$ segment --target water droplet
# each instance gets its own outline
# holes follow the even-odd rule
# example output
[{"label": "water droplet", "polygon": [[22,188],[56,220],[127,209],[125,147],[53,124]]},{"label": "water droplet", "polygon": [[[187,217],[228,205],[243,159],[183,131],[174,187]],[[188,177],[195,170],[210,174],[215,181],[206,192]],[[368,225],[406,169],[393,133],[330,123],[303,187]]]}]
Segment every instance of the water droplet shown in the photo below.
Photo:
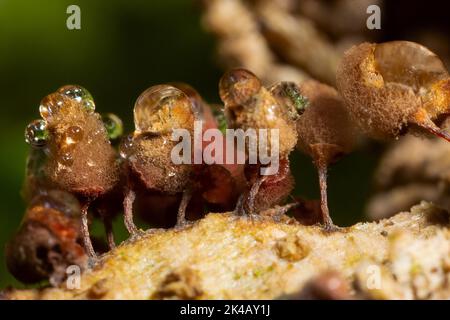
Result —
[{"label": "water droplet", "polygon": [[90,112],[94,112],[95,110],[95,104],[94,100],[92,96],[88,90],[80,86],[76,85],[67,85],[58,89],[57,92],[72,99],[74,99],[78,102],[82,104],[84,108]]},{"label": "water droplet", "polygon": [[89,112],[91,113],[95,111],[95,104],[93,99],[90,93],[85,89],[79,86],[68,85],[60,88],[55,92],[48,95],[42,99],[39,108],[40,113],[43,119],[48,120],[60,110],[63,105],[67,103],[71,100],[74,100],[78,103]]},{"label": "water droplet", "polygon": [[67,102],[67,98],[61,95],[56,93],[52,93],[43,98],[40,103],[39,110],[40,114],[43,119],[48,120],[55,114],[59,111],[63,104]]},{"label": "water droplet", "polygon": [[280,107],[284,108],[289,116],[293,120],[297,120],[299,116],[303,114],[307,107],[309,102],[307,98],[302,95],[300,88],[296,83],[292,82],[281,82],[274,85],[270,88],[270,91],[280,105]]},{"label": "water droplet", "polygon": [[70,172],[71,170],[71,168],[70,168],[61,162],[59,160],[57,163],[57,169],[56,169],[58,173],[63,172]]},{"label": "water droplet", "polygon": [[220,81],[219,86],[219,93],[221,98],[224,103],[230,106],[239,105],[243,104],[259,91],[262,85],[260,81],[254,74],[247,70],[243,69],[233,69],[224,74]]},{"label": "water droplet", "polygon": [[73,163],[73,157],[71,153],[69,152],[65,152],[61,154],[58,159],[58,162],[64,166],[71,166]]},{"label": "water droplet", "polygon": [[119,147],[119,153],[121,157],[121,158],[125,159],[129,157],[132,153],[133,147],[134,145],[133,140],[133,136],[134,135],[130,134],[123,139]]},{"label": "water droplet", "polygon": [[182,128],[193,127],[194,115],[192,105],[188,97],[180,90],[172,86],[166,85],[159,85],[151,87],[142,93],[138,98],[134,107],[134,120],[136,129],[136,133],[167,133],[176,128]]},{"label": "water droplet", "polygon": [[46,127],[47,125],[46,121],[42,120],[35,120],[30,123],[26,128],[25,133],[25,141],[29,144],[35,147],[41,147],[45,145],[49,137],[49,133]]},{"label": "water droplet", "polygon": [[205,103],[199,93],[191,86],[185,83],[179,82],[175,82],[177,83],[171,83],[174,87],[180,90],[187,95],[191,102],[196,119],[203,119],[204,113],[205,112],[204,107],[204,103]]},{"label": "water droplet", "polygon": [[72,126],[67,129],[67,130],[64,135],[63,142],[64,144],[63,148],[71,146],[79,142],[83,139],[83,133],[84,135],[82,128],[78,126]]},{"label": "water droplet", "polygon": [[121,137],[123,133],[123,124],[120,118],[117,116],[111,113],[107,113],[102,116],[102,120],[106,129],[108,136],[109,140],[115,140]]}]

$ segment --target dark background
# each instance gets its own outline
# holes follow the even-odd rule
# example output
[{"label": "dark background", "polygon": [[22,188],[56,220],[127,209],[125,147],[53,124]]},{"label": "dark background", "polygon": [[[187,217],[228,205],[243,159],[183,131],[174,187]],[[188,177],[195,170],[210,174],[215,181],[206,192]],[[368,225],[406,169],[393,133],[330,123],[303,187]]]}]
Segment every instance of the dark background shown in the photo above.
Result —
[{"label": "dark background", "polygon": [[[6,271],[3,253],[4,244],[18,226],[25,208],[20,196],[28,147],[23,138],[23,131],[28,122],[39,117],[38,108],[40,99],[64,84],[79,84],[85,87],[93,94],[99,112],[111,111],[119,115],[125,122],[127,132],[133,129],[131,119],[133,102],[143,90],[152,85],[172,81],[182,81],[192,84],[209,102],[219,102],[217,84],[222,72],[216,64],[214,56],[214,39],[202,29],[199,4],[186,0],[73,1],[57,0],[0,0],[0,205],[0,288],[10,285],[20,286]],[[329,181],[330,210],[335,222],[340,225],[347,225],[363,219],[364,204],[370,192],[372,170],[376,164],[381,147],[372,145],[345,158],[331,169]],[[443,1],[427,1],[416,4],[404,1],[387,1],[383,12],[382,39],[409,39],[412,28],[440,28],[448,36],[448,12]],[[309,159],[295,152],[292,166],[297,184],[295,194],[313,198],[318,198],[318,186],[315,172]],[[74,3],[81,7],[81,30],[67,30],[66,25],[66,7]],[[125,237],[120,218],[115,225],[119,240]]]}]

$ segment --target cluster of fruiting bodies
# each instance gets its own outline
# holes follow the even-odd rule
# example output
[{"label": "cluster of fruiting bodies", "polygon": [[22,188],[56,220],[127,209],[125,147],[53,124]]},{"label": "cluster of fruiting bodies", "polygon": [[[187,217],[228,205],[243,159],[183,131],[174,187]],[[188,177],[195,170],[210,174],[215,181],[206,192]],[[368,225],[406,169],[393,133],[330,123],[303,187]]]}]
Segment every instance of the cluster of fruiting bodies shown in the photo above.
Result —
[{"label": "cluster of fruiting bodies", "polygon": [[[133,237],[140,232],[133,219],[136,213],[144,221],[157,226],[182,226],[210,211],[233,211],[238,215],[254,216],[269,210],[275,219],[297,205],[300,211],[308,206],[296,201],[286,204],[295,183],[290,171],[289,155],[296,148],[310,156],[318,171],[321,201],[317,222],[327,231],[336,230],[329,214],[327,202],[327,167],[354,149],[359,130],[374,138],[396,138],[410,129],[417,133],[423,128],[436,135],[449,139],[449,135],[435,124],[447,115],[450,105],[450,77],[439,58],[423,46],[404,41],[380,44],[363,44],[353,47],[344,55],[337,74],[337,89],[310,79],[302,83],[284,82],[265,87],[255,74],[243,69],[230,70],[220,79],[219,92],[223,105],[219,107],[207,104],[196,91],[186,84],[176,83],[152,86],[139,96],[134,107],[135,131],[121,139],[122,125],[120,119],[111,114],[101,116],[95,112],[95,104],[88,91],[78,86],[65,86],[44,98],[39,106],[42,119],[31,122],[26,129],[26,140],[32,147],[28,162],[26,184],[24,194],[29,206],[20,228],[7,247],[7,262],[12,273],[27,283],[49,278],[56,284],[64,277],[65,267],[71,264],[84,265],[89,258],[95,258],[96,254],[89,232],[91,217],[100,217],[104,223],[110,249],[115,245],[110,220],[123,210],[125,226]],[[279,154],[279,171],[271,175],[261,175],[263,163],[227,164],[174,164],[170,154],[178,142],[172,139],[173,130],[182,129],[194,132],[194,121],[203,121],[203,129],[278,129],[280,140],[276,147]],[[202,143],[199,148],[205,148],[208,144]]]}]

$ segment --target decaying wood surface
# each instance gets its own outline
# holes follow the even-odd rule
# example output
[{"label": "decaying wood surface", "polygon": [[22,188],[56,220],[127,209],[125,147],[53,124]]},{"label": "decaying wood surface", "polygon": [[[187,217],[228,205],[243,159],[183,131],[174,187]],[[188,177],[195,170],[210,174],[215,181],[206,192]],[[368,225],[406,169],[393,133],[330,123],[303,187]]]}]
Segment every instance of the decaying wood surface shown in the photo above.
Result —
[{"label": "decaying wood surface", "polygon": [[279,222],[266,218],[237,217],[230,214],[210,214],[202,220],[180,230],[152,230],[133,240],[129,240],[101,258],[93,268],[82,275],[79,289],[68,289],[65,282],[60,288],[21,290],[8,289],[3,295],[10,299],[238,299],[335,298],[415,299],[450,298],[450,218],[449,213],[423,201],[408,212],[400,213],[391,218],[378,222],[362,223],[330,233],[324,232],[319,226],[304,226],[289,217]]}]

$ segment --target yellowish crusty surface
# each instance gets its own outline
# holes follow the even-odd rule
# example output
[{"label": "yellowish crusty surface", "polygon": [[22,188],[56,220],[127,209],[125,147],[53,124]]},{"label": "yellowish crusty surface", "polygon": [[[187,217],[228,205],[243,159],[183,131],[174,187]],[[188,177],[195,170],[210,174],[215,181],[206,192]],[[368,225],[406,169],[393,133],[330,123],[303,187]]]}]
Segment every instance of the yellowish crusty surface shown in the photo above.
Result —
[{"label": "yellowish crusty surface", "polygon": [[194,224],[181,230],[153,230],[134,240],[129,240],[101,258],[95,267],[81,276],[81,289],[71,290],[64,287],[35,290],[10,290],[4,294],[11,299],[150,299],[154,298],[225,299],[272,299],[299,292],[307,282],[326,271],[333,270],[339,272],[352,289],[351,294],[358,298],[408,299],[413,298],[450,298],[450,244],[449,213],[424,202],[407,212],[400,213],[390,219],[369,223],[360,223],[336,232],[328,233],[316,226],[304,226],[288,218],[280,222],[259,218],[237,217],[230,214],[210,214]]}]

